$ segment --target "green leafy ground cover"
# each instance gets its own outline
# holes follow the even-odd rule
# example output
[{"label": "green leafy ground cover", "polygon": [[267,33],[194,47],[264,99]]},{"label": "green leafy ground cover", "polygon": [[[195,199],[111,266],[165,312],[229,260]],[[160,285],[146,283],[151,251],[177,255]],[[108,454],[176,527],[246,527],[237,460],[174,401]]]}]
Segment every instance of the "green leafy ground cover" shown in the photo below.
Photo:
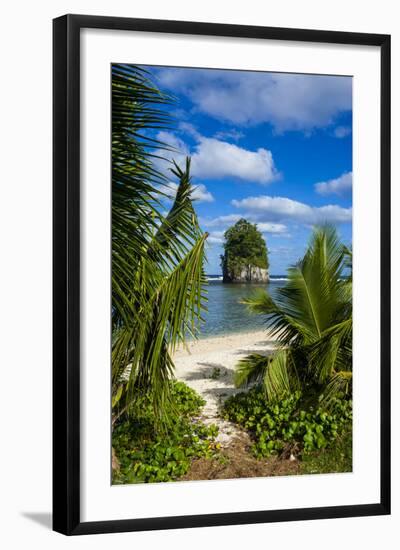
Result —
[{"label": "green leafy ground cover", "polygon": [[306,474],[336,473],[351,472],[352,470],[352,436],[350,430],[346,430],[342,435],[338,437],[334,444],[327,448],[320,451],[303,454],[301,464],[301,473]]},{"label": "green leafy ground cover", "polygon": [[[308,404],[301,396],[300,392],[296,392],[280,402],[271,403],[266,400],[264,392],[260,387],[250,389],[247,393],[240,393],[229,398],[224,404],[224,417],[240,425],[250,433],[253,442],[252,451],[255,456],[259,458],[286,452],[292,452],[303,460],[304,468],[304,473],[332,471],[332,464],[336,465],[334,471],[346,471],[351,470],[351,443],[352,403],[350,399],[336,398],[328,411]],[[336,452],[331,456],[332,448]]]},{"label": "green leafy ground cover", "polygon": [[156,424],[153,411],[149,403],[144,400],[137,409],[134,417],[125,419],[113,428],[113,447],[119,462],[119,469],[113,473],[113,484],[174,481],[184,475],[188,470],[193,459],[202,457],[211,458],[217,453],[218,446],[214,441],[219,429],[213,425],[207,426],[195,418],[200,412],[205,402],[196,392],[181,382],[173,382],[171,390],[174,409],[173,415],[175,419],[165,431],[159,431],[155,428]]}]

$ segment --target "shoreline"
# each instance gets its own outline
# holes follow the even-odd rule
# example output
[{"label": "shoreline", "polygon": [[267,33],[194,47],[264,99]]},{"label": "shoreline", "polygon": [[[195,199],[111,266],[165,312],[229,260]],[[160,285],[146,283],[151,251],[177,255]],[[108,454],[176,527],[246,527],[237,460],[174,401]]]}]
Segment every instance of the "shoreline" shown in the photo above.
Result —
[{"label": "shoreline", "polygon": [[187,339],[187,343],[197,342],[204,340],[212,340],[218,338],[223,338],[232,336],[233,337],[243,335],[248,335],[250,336],[257,333],[261,335],[262,334],[267,335],[269,330],[264,329],[259,326],[253,326],[243,330],[239,330],[224,332],[220,332],[216,334],[209,334],[200,332],[197,338],[190,337]]},{"label": "shoreline", "polygon": [[251,346],[258,342],[262,345],[269,345],[276,341],[276,337],[273,337],[268,330],[257,330],[253,331],[248,331],[232,332],[224,334],[219,334],[202,338],[188,340],[185,345],[181,344],[176,348],[173,354],[173,358],[180,357],[185,354],[200,353],[204,351],[203,348],[218,348],[222,350],[224,346],[231,345],[239,345],[239,347],[247,346]]},{"label": "shoreline", "polygon": [[184,347],[179,347],[172,356],[175,366],[175,378],[185,383],[194,390],[206,401],[199,419],[206,424],[216,424],[220,430],[216,440],[224,447],[229,445],[233,439],[243,437],[243,432],[235,425],[221,418],[220,413],[221,406],[228,397],[245,390],[234,386],[234,374],[237,363],[246,356],[252,353],[267,355],[273,353],[276,339],[272,338],[267,331],[233,333],[222,336],[215,336],[190,342]]}]

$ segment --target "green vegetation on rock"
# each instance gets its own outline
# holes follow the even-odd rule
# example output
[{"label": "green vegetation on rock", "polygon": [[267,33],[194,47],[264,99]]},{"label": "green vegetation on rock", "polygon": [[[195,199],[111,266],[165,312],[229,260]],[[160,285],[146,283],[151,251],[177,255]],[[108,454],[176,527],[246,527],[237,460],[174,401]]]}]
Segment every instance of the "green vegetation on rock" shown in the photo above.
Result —
[{"label": "green vegetation on rock", "polygon": [[242,273],[246,271],[251,279],[252,268],[259,268],[263,270],[267,270],[269,266],[267,248],[265,241],[256,225],[249,222],[242,218],[225,232],[224,254],[221,257],[221,265],[225,282],[238,280],[243,277]]}]

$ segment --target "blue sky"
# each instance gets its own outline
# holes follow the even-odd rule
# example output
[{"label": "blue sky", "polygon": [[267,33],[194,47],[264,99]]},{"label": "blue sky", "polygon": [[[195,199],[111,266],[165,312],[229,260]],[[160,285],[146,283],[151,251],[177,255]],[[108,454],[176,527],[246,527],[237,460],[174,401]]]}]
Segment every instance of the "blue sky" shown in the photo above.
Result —
[{"label": "blue sky", "polygon": [[[158,137],[175,148],[178,152],[168,155],[180,163],[186,155],[192,156],[192,169],[195,204],[202,228],[210,234],[207,247],[208,264],[207,273],[220,273],[220,259],[224,231],[241,217],[257,224],[267,242],[271,275],[282,274],[303,255],[313,224],[327,222],[335,224],[344,242],[351,245],[352,221],[352,79],[348,77],[160,67],[147,67],[160,88],[174,95],[177,102],[167,108],[175,118],[174,127],[169,131],[158,131]],[[168,168],[168,163],[160,160],[157,166],[165,173]],[[171,179],[171,195],[177,183]]]}]

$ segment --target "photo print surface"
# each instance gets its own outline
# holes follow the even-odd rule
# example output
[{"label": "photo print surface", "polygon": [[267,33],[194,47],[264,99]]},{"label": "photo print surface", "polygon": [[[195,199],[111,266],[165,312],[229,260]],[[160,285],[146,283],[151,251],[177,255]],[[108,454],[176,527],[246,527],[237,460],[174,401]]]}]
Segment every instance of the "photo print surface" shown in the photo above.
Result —
[{"label": "photo print surface", "polygon": [[111,66],[112,84],[112,450],[112,484],[128,484],[352,472],[352,77],[338,76],[115,64]]}]

